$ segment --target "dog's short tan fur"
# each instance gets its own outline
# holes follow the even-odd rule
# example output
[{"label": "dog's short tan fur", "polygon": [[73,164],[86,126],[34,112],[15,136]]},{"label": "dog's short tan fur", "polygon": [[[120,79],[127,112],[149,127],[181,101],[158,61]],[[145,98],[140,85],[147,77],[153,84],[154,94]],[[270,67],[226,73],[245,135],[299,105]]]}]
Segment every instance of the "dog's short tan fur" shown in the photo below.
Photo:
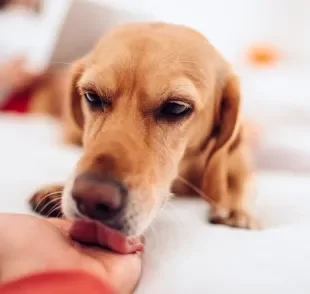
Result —
[{"label": "dog's short tan fur", "polygon": [[[84,152],[69,182],[65,185],[62,202],[62,208],[65,216],[73,217],[76,212],[70,194],[75,176],[83,172],[95,170],[103,173],[109,172],[124,182],[129,188],[130,203],[127,214],[128,219],[134,219],[129,234],[140,234],[147,228],[159,209],[168,200],[171,189],[174,194],[199,194],[211,204],[210,222],[245,228],[256,228],[257,224],[248,211],[248,197],[251,175],[240,113],[240,96],[238,80],[230,66],[201,34],[187,27],[160,23],[122,25],[103,38],[96,48],[86,56],[74,64],[72,71],[72,78],[63,118],[66,140],[73,143],[82,143]],[[193,112],[185,118],[174,121],[161,120],[156,117],[156,110],[168,99],[184,101],[193,106]],[[99,110],[91,110],[83,96],[86,91],[94,92],[111,101],[111,105],[105,106]],[[33,207],[41,199],[37,197]]]}]

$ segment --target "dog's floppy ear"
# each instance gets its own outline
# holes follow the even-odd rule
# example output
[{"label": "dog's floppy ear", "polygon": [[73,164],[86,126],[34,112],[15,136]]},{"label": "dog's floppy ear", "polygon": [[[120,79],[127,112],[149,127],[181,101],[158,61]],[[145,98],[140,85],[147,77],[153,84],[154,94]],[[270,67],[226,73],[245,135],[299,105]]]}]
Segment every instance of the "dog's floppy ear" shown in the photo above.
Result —
[{"label": "dog's floppy ear", "polygon": [[69,82],[67,87],[67,91],[65,99],[64,112],[64,119],[65,137],[65,141],[71,143],[80,144],[82,139],[82,135],[84,120],[81,105],[81,97],[78,91],[78,87],[77,85],[80,78],[84,70],[84,65],[83,61],[77,61],[72,65],[70,75]]},{"label": "dog's floppy ear", "polygon": [[213,156],[222,151],[227,150],[236,138],[240,130],[240,120],[239,118],[241,101],[240,96],[239,80],[236,75],[231,75],[225,80],[223,87],[219,87],[220,89],[215,104],[215,114],[214,121],[212,138],[214,139],[214,145],[212,149],[211,156]]},{"label": "dog's floppy ear", "polygon": [[241,133],[239,117],[240,109],[240,98],[239,81],[237,77],[231,74],[226,80],[223,85],[218,88],[215,104],[213,131],[210,143],[213,145],[209,146],[210,152],[205,167],[202,186],[205,193],[211,198],[216,201],[219,201],[219,197],[221,198],[227,196],[228,188],[227,184],[230,155],[230,153],[234,148],[238,148]]},{"label": "dog's floppy ear", "polygon": [[206,164],[203,176],[202,189],[206,198],[211,204],[211,208],[209,214],[209,219],[211,223],[226,224],[234,227],[251,228],[257,228],[258,224],[251,216],[248,210],[248,200],[246,196],[248,194],[252,177],[251,157],[249,155],[247,145],[244,138],[243,122],[240,121],[241,102],[239,82],[236,76],[230,76],[225,82],[223,87],[218,87],[220,94],[216,97],[214,127],[212,143]]}]

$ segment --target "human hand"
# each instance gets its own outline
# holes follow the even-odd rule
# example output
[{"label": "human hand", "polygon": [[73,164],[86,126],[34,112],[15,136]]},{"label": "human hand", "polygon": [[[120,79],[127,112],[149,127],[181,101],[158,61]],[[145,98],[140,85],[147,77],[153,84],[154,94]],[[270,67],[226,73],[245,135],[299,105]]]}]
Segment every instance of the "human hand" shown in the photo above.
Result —
[{"label": "human hand", "polygon": [[72,241],[68,234],[72,224],[69,220],[51,219],[47,220],[28,215],[10,214],[0,214],[0,281],[4,282],[18,278],[27,275],[49,270],[81,269],[97,276],[101,279],[110,283],[118,293],[132,293],[137,285],[141,272],[141,259],[139,254],[118,254],[101,248],[84,246]]}]

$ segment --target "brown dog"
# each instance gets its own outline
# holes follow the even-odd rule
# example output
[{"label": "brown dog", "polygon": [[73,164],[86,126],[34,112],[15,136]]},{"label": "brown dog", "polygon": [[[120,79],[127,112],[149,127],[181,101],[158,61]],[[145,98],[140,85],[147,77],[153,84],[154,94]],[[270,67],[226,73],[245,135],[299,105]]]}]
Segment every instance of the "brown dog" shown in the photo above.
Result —
[{"label": "brown dog", "polygon": [[32,205],[38,212],[60,198],[52,192],[62,192],[62,212],[67,217],[85,217],[97,220],[127,235],[138,235],[144,232],[156,215],[161,206],[167,202],[171,194],[199,194],[211,203],[209,222],[244,228],[256,228],[257,224],[248,211],[247,197],[251,177],[240,115],[240,97],[238,79],[228,64],[201,34],[187,27],[161,23],[130,24],[117,28],[101,40],[96,48],[73,66],[70,90],[65,107],[64,127],[67,141],[82,144],[84,152],[71,177],[64,187],[59,186],[42,189],[31,200]]}]

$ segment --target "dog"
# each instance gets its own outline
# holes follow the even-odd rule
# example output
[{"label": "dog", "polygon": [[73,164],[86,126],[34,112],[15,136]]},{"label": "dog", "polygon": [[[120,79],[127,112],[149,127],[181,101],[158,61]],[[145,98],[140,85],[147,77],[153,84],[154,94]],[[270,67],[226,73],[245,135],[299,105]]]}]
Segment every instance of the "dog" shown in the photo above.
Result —
[{"label": "dog", "polygon": [[[47,186],[35,193],[30,202],[34,210],[52,216],[62,215],[71,218],[85,218],[98,221],[127,236],[140,235],[147,229],[161,208],[172,195],[199,195],[210,203],[209,219],[211,223],[247,229],[256,229],[260,226],[250,211],[250,195],[253,178],[251,159],[244,135],[244,124],[242,120],[239,81],[231,67],[202,34],[189,27],[164,23],[135,23],[117,27],[103,37],[92,51],[73,64],[67,95],[64,100],[62,120],[66,142],[82,145],[83,153],[66,185]],[[61,210],[50,211],[51,207],[60,206]]]}]

